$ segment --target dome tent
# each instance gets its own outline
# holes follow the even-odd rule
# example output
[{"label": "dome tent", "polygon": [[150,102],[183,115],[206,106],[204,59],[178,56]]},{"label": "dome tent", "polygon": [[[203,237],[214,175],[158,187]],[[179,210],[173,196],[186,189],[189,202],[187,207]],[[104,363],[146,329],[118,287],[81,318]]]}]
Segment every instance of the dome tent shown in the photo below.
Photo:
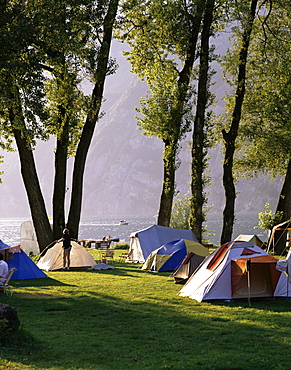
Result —
[{"label": "dome tent", "polygon": [[251,298],[263,298],[286,297],[291,290],[291,285],[284,272],[277,270],[277,259],[269,255],[259,247],[248,242],[240,241],[234,241],[224,244],[207,257],[199,267],[188,280],[184,287],[180,291],[179,295],[191,298],[198,301],[223,300],[231,300]]},{"label": "dome tent", "polygon": [[18,280],[31,279],[42,278],[48,276],[44,272],[40,270],[34,262],[29,258],[21,247],[22,246],[17,246],[11,247],[0,240],[0,251],[5,255],[5,259],[7,262],[9,270],[16,267],[16,270],[12,276],[11,280]]},{"label": "dome tent", "polygon": [[183,239],[192,240],[198,242],[195,236],[191,230],[179,229],[171,228],[158,225],[153,225],[149,227],[132,233],[131,232],[130,239],[130,245],[129,252],[127,257],[126,262],[135,262],[144,263],[145,261],[152,251],[171,241]]},{"label": "dome tent", "polygon": [[[189,252],[182,262],[176,271],[172,275],[174,279],[175,284],[185,284],[188,279],[194,272],[199,266],[202,263],[206,256],[201,256],[196,254],[192,252]],[[209,254],[207,251],[207,255]]]},{"label": "dome tent", "polygon": [[[37,265],[41,270],[51,271],[61,269],[63,266],[63,253],[62,242],[57,242],[54,246],[46,250],[45,254],[41,257]],[[96,264],[95,260],[89,252],[82,246],[75,241],[71,241],[72,248],[70,255],[70,268],[93,268]]]},{"label": "dome tent", "polygon": [[181,239],[169,242],[165,244],[161,247],[156,249],[150,254],[142,267],[144,269],[163,272],[164,271],[173,271],[177,269],[181,264],[184,259],[189,253],[193,253],[197,258],[199,265],[208,254],[208,252],[204,246],[197,242],[191,240]]}]

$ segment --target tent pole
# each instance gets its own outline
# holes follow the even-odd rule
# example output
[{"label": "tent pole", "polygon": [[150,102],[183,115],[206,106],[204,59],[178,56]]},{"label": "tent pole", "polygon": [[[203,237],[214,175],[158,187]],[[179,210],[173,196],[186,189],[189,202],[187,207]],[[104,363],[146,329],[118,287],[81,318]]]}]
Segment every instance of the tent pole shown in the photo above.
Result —
[{"label": "tent pole", "polygon": [[286,268],[287,276],[287,280],[286,278],[287,282],[287,301],[289,297],[289,277],[290,279],[289,275],[288,264],[287,266],[287,270]]},{"label": "tent pole", "polygon": [[251,299],[250,284],[250,262],[252,261],[248,260],[247,261],[247,272],[248,288],[248,299],[249,307],[251,307]]}]

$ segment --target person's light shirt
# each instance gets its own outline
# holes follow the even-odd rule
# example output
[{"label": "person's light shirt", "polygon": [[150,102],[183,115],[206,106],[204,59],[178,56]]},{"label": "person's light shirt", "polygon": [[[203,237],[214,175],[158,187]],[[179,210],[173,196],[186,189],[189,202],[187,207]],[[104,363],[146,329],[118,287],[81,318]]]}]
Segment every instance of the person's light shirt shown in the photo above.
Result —
[{"label": "person's light shirt", "polygon": [[0,260],[0,283],[3,284],[8,274],[8,265],[4,260]]}]

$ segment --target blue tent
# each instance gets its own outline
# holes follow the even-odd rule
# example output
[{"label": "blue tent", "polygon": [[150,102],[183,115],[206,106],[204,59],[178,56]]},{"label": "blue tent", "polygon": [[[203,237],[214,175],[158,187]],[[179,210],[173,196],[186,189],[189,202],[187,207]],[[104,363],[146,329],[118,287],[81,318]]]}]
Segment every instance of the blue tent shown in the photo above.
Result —
[{"label": "blue tent", "polygon": [[8,264],[9,270],[12,268],[17,268],[13,275],[11,279],[12,280],[33,279],[46,277],[47,275],[41,270],[38,267],[26,254],[21,248],[20,246],[11,247],[0,240],[0,249],[5,256]]},{"label": "blue tent", "polygon": [[195,236],[191,230],[179,229],[165,227],[158,225],[153,225],[145,229],[135,232],[131,234],[130,247],[127,262],[139,262],[143,264],[152,251],[171,241],[183,239],[192,240],[198,242]]},{"label": "blue tent", "polygon": [[188,254],[191,253],[195,255],[199,261],[200,264],[204,258],[209,254],[207,250],[204,246],[197,242],[190,240],[181,239],[169,242],[159,248],[155,250],[149,255],[142,268],[145,269],[162,272],[165,271],[173,271],[177,269]]},{"label": "blue tent", "polygon": [[37,265],[29,258],[23,250],[22,249],[20,253],[13,253],[13,259],[7,262],[10,269],[15,267],[16,269],[11,279],[12,280],[33,279],[42,278],[47,276],[43,271],[39,269]]},{"label": "blue tent", "polygon": [[11,247],[3,242],[2,241],[1,239],[0,242],[0,250],[10,249]]}]

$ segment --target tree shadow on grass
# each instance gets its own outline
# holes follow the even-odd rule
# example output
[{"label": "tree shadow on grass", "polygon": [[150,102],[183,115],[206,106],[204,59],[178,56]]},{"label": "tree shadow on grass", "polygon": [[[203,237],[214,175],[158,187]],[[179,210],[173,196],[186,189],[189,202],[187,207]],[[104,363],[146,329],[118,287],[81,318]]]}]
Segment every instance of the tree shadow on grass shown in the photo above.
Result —
[{"label": "tree shadow on grass", "polygon": [[16,287],[14,288],[21,287],[44,287],[63,286],[76,286],[73,284],[69,284],[50,277],[45,277],[43,278],[35,279],[15,280],[14,280],[10,282],[11,286]]},{"label": "tree shadow on grass", "polygon": [[142,269],[142,264],[138,264],[119,262],[115,262],[111,265],[115,268],[114,269],[102,270],[90,270],[93,271],[108,271],[117,275],[122,275],[127,274],[128,276],[128,272],[134,272],[135,275],[138,274],[142,275],[147,274],[151,274],[155,275],[171,277],[173,273],[172,271],[165,272],[161,272],[145,270]]},{"label": "tree shadow on grass", "polygon": [[[21,337],[25,332],[19,333],[19,348],[12,348],[18,362],[41,368],[58,368],[66,370],[83,369],[109,370],[114,369],[163,369],[167,368],[180,369],[274,369],[274,364],[284,366],[288,360],[286,355],[283,359],[280,353],[288,353],[290,342],[288,338],[288,328],[281,328],[279,333],[274,333],[274,326],[278,321],[278,316],[272,317],[265,315],[258,325],[255,321],[261,313],[248,310],[235,310],[235,317],[230,310],[227,317],[223,306],[217,307],[206,304],[194,305],[183,298],[179,298],[187,307],[187,311],[179,310],[168,301],[161,298],[159,302],[145,301],[130,301],[108,294],[98,294],[93,298],[84,297],[70,300],[70,312],[52,312],[46,325],[55,332],[51,340],[44,339],[39,335],[23,346]],[[250,338],[256,338],[255,342],[250,345]],[[8,352],[3,354],[7,360],[9,357]],[[272,336],[272,347],[268,344]],[[44,314],[49,310],[44,306]]]},{"label": "tree shadow on grass", "polygon": [[214,301],[208,301],[209,304],[216,306],[240,308],[248,308],[257,310],[257,309],[261,310],[265,310],[273,312],[291,312],[291,298],[278,297],[276,298],[254,298],[250,300],[250,305],[248,299],[234,300],[229,302],[229,301],[220,300]]},{"label": "tree shadow on grass", "polygon": [[[138,277],[148,273],[148,272],[144,270],[140,270],[142,269],[135,266],[129,267],[121,263],[117,264],[118,263],[113,263],[115,264],[109,265],[113,267],[113,269],[104,269],[96,270],[92,269],[82,270],[86,273],[101,274],[106,274],[120,276]],[[77,270],[73,268],[72,268],[70,272],[78,271],[82,271],[81,270]]]},{"label": "tree shadow on grass", "polygon": [[0,335],[0,347],[2,350],[11,351],[15,351],[19,354],[25,355],[30,353],[31,349],[36,347],[37,346],[37,342],[33,336],[28,332],[26,331],[21,327],[20,328],[13,332],[7,334],[3,336]]}]

